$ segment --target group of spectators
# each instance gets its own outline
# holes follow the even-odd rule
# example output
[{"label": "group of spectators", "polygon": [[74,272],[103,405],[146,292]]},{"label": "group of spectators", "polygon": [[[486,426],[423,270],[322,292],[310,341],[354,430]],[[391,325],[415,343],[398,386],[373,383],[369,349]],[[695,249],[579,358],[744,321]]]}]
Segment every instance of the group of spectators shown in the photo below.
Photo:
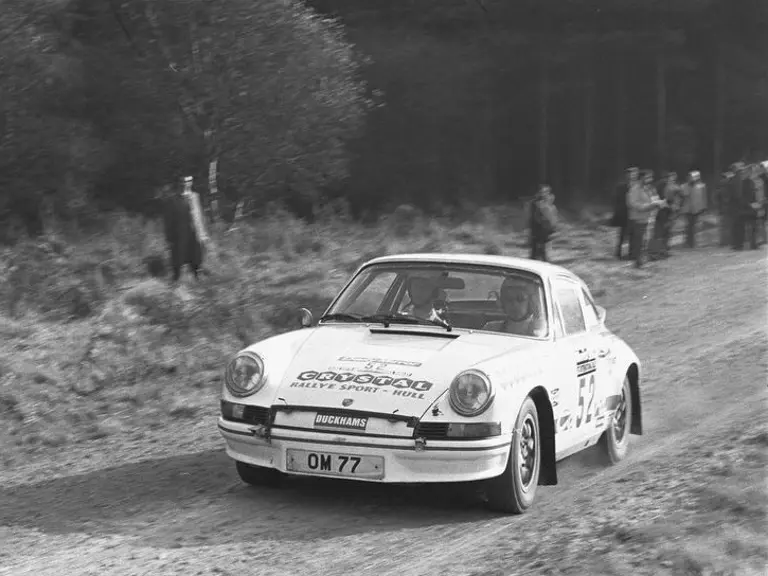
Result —
[{"label": "group of spectators", "polygon": [[656,181],[652,170],[641,170],[636,167],[629,167],[626,172],[626,182],[618,187],[615,199],[614,213],[610,224],[618,228],[618,239],[615,253],[618,259],[623,259],[623,247],[626,240],[629,245],[629,257],[640,268],[647,258],[668,258],[673,226],[681,217],[685,219],[686,229],[686,242],[689,247],[695,246],[695,236],[699,217],[707,207],[707,188],[702,180],[698,171],[690,171],[684,184],[679,183],[677,172],[668,172]]},{"label": "group of spectators", "polygon": [[[768,241],[766,226],[768,179],[768,161],[748,165],[741,162],[732,163],[729,171],[722,174],[714,194],[710,194],[698,171],[689,172],[684,182],[680,182],[676,171],[664,172],[657,181],[652,170],[633,167],[627,168],[625,180],[616,189],[614,209],[610,225],[619,229],[615,255],[620,260],[624,259],[624,244],[628,243],[628,255],[637,267],[642,267],[646,259],[668,259],[673,228],[682,219],[685,226],[685,244],[691,248],[695,247],[700,218],[706,211],[718,213],[721,246],[730,246],[735,250],[742,250],[747,241],[753,250]],[[543,184],[529,205],[530,258],[547,261],[546,247],[557,226],[557,213],[551,188]]]},{"label": "group of spectators", "polygon": [[730,170],[723,174],[718,187],[717,202],[720,224],[720,246],[730,245],[734,250],[743,250],[745,242],[749,242],[750,248],[755,249],[768,242],[768,233],[766,229],[766,218],[768,210],[768,161],[747,165],[741,162],[737,162],[731,165]]},{"label": "group of spectators", "polygon": [[629,244],[629,256],[639,268],[648,259],[669,258],[671,234],[675,224],[682,218],[685,223],[685,243],[693,249],[701,215],[710,209],[709,202],[713,202],[719,217],[721,246],[731,245],[734,250],[742,250],[746,240],[752,250],[766,242],[766,190],[768,186],[768,162],[751,164],[734,163],[729,171],[723,174],[712,198],[698,171],[690,171],[684,183],[679,183],[677,172],[667,172],[656,182],[653,171],[632,167],[627,169],[626,183],[618,187],[611,224],[619,229],[615,256],[622,260],[625,238]]}]

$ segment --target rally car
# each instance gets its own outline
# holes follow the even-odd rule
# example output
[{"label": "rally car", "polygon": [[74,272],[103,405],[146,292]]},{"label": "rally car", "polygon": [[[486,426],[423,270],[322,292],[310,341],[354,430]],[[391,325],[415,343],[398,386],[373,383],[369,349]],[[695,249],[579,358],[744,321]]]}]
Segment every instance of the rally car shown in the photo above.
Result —
[{"label": "rally car", "polygon": [[605,326],[606,309],[596,304],[586,283],[563,267],[533,260],[485,255],[412,254],[381,257],[368,261],[357,270],[316,323],[308,309],[300,309],[300,328],[259,341],[237,353],[226,366],[218,426],[242,481],[254,485],[274,485],[287,475],[327,476],[368,482],[415,483],[482,481],[490,509],[521,514],[533,505],[538,485],[556,485],[558,461],[599,442],[607,460],[614,463],[626,457],[629,434],[641,434],[640,361],[628,345]]}]

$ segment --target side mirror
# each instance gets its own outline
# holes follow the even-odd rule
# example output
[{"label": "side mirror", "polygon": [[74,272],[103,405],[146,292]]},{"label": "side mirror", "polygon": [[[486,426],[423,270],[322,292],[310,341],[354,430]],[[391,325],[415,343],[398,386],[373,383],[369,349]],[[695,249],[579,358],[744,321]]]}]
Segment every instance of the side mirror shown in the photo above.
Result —
[{"label": "side mirror", "polygon": [[598,320],[599,320],[601,324],[604,324],[606,319],[607,314],[607,310],[604,307],[597,305],[596,308],[598,316]]},{"label": "side mirror", "polygon": [[303,328],[311,327],[313,322],[313,316],[311,311],[306,308],[300,308],[299,312],[300,316],[300,323]]}]

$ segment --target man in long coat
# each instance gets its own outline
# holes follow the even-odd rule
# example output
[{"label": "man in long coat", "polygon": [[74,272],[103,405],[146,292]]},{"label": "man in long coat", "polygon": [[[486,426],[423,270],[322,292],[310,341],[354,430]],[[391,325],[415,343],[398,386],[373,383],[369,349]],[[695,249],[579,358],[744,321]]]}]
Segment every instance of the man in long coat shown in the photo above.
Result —
[{"label": "man in long coat", "polygon": [[639,174],[639,169],[635,167],[631,167],[626,170],[625,181],[619,184],[615,191],[613,216],[611,221],[611,225],[618,228],[617,235],[617,244],[615,252],[617,259],[621,260],[625,239],[630,245],[630,251],[632,242],[631,240],[632,228],[628,218],[627,195],[632,184],[638,180]]},{"label": "man in long coat", "polygon": [[163,216],[165,236],[171,255],[171,265],[173,273],[172,281],[176,283],[180,279],[182,267],[188,263],[196,280],[204,258],[204,240],[198,232],[190,199],[191,179],[185,179],[186,190],[184,195],[172,194],[163,199],[164,209]]}]

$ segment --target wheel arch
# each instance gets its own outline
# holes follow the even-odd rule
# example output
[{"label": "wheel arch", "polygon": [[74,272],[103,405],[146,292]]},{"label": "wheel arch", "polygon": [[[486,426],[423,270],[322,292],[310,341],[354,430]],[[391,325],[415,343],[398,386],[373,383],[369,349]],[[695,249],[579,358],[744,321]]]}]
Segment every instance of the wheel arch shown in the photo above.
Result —
[{"label": "wheel arch", "polygon": [[632,406],[632,418],[630,430],[630,434],[638,435],[642,435],[643,431],[642,424],[642,416],[641,399],[639,381],[639,368],[638,364],[633,362],[628,368],[626,373],[630,383]]},{"label": "wheel arch", "polygon": [[528,395],[531,397],[536,407],[538,415],[540,433],[541,453],[541,468],[538,485],[557,485],[557,472],[555,450],[555,426],[553,409],[547,392],[543,387],[539,386],[531,390]]}]

